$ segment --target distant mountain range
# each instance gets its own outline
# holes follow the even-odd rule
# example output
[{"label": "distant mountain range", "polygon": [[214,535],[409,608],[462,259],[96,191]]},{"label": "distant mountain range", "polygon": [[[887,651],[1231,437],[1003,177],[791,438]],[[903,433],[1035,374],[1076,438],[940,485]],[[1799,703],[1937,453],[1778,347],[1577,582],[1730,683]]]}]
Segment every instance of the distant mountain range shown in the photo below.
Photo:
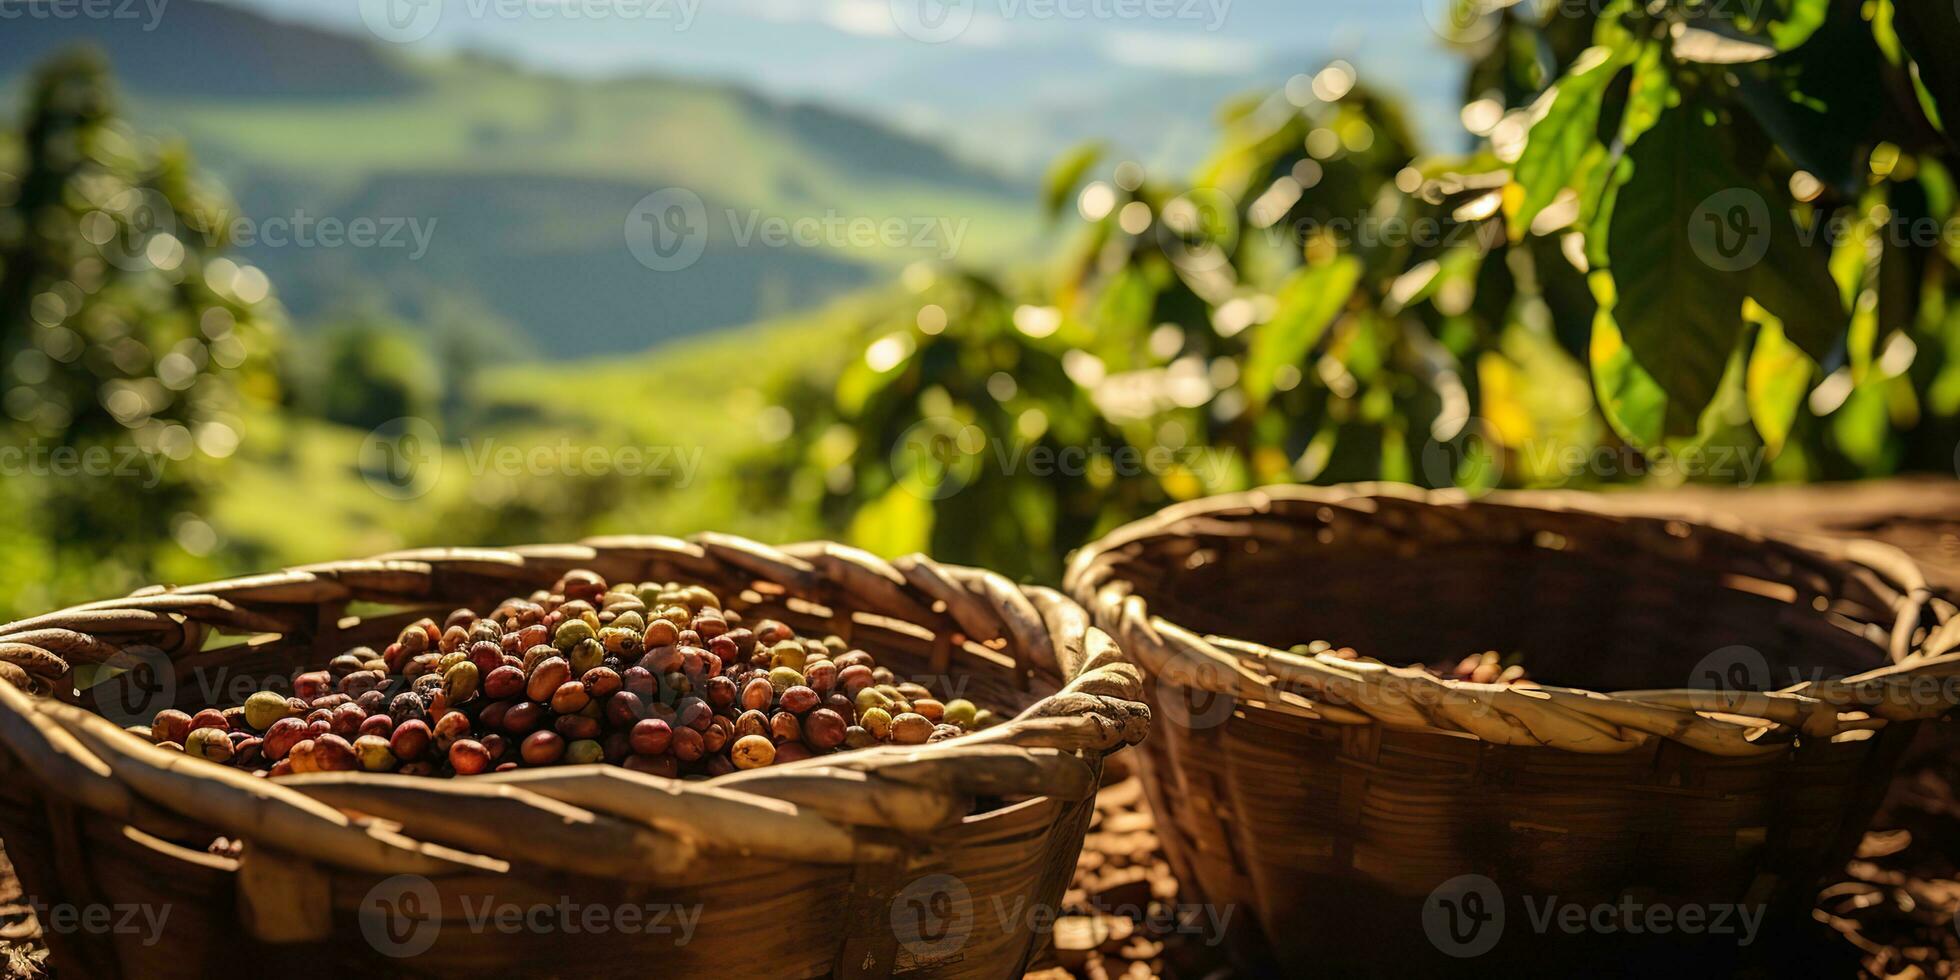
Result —
[{"label": "distant mountain range", "polygon": [[[237,198],[255,240],[241,251],[270,272],[285,302],[302,321],[380,310],[423,324],[444,317],[486,320],[550,357],[642,349],[665,339],[771,317],[889,277],[907,262],[944,257],[954,235],[919,229],[955,228],[961,261],[981,262],[1025,248],[1037,229],[1029,188],[918,139],[832,109],[765,98],[737,86],[647,75],[606,79],[559,78],[481,56],[417,57],[374,42],[200,0],[173,0],[151,30],[140,20],[12,19],[0,34],[0,80],[17,112],[22,77],[33,65],[78,42],[106,50],[139,129],[186,138],[202,167],[218,175]],[[671,187],[696,195],[706,231],[699,259],[675,272],[656,255],[649,266],[628,242],[643,199]],[[324,219],[417,225],[429,231],[426,253],[400,247],[304,247],[297,229]],[[878,232],[895,221],[903,234]]]}]

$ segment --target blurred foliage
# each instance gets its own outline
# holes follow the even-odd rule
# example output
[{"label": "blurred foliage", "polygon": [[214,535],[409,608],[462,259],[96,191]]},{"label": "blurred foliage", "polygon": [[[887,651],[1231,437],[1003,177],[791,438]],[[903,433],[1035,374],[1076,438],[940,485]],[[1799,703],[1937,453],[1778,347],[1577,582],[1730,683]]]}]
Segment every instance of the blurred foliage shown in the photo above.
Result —
[{"label": "blurred foliage", "polygon": [[9,528],[0,535],[0,592],[22,606],[40,605],[54,596],[132,588],[159,568],[197,568],[216,542],[202,510],[255,413],[274,405],[280,395],[269,353],[281,319],[264,274],[221,257],[225,204],[214,189],[199,182],[182,147],[156,145],[134,133],[119,118],[104,66],[93,56],[76,55],[50,63],[33,78],[20,134],[0,141],[0,433],[4,433],[0,509]]},{"label": "blurred foliage", "polygon": [[[1010,286],[967,274],[933,276],[914,304],[867,330],[864,363],[848,370],[831,401],[797,392],[801,464],[823,478],[823,513],[860,543],[885,552],[927,547],[940,557],[1051,579],[1064,549],[1168,501],[1278,481],[1401,480],[1429,486],[1598,486],[1647,480],[1738,482],[1878,476],[1907,466],[1952,472],[1960,402],[1960,309],[1949,300],[1959,239],[1946,119],[1960,119],[1960,92],[1933,53],[1951,13],[1920,4],[1785,0],[1747,8],[1697,2],[1643,5],[1618,0],[1601,6],[1463,4],[1453,25],[1470,62],[1461,120],[1476,142],[1463,154],[1424,152],[1395,104],[1341,62],[1222,108],[1217,150],[1188,181],[1150,173],[1091,142],[1058,160],[1042,193],[1051,219],[1078,222],[1060,267]],[[1038,438],[1095,439],[1113,430],[1145,466],[1029,469]],[[909,480],[923,428],[938,482]]]},{"label": "blurred foliage", "polygon": [[[1951,123],[1960,113],[1939,10],[1906,0],[1770,0],[1748,21],[1721,4],[1466,4],[1455,24],[1467,66],[1458,146],[1422,147],[1395,102],[1343,61],[1220,107],[1216,147],[1193,174],[1154,173],[1093,142],[1058,159],[1039,196],[1058,246],[1051,258],[988,272],[915,264],[895,287],[773,323],[624,358],[553,364],[493,342],[494,327],[468,311],[409,327],[384,310],[355,313],[283,345],[266,277],[221,256],[224,236],[198,216],[223,213],[180,149],[150,145],[116,120],[99,65],[69,59],[40,75],[18,139],[0,145],[0,360],[7,446],[127,446],[164,465],[162,483],[39,477],[0,480],[0,608],[17,614],[163,580],[420,545],[566,540],[590,533],[684,533],[709,528],[783,540],[828,533],[885,555],[915,550],[1052,583],[1072,547],[1174,501],[1280,481],[1397,480],[1470,489],[1847,478],[1914,468],[1952,472],[1960,419],[1960,336]],[[429,422],[428,477],[406,493],[361,464],[371,442],[403,417]]]}]

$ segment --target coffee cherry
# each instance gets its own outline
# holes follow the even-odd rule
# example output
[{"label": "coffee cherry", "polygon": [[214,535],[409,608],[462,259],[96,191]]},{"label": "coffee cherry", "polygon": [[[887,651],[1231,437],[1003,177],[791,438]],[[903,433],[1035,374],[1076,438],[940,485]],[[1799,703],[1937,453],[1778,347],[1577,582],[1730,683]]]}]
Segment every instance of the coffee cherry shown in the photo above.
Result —
[{"label": "coffee cherry", "polygon": [[713,711],[705,702],[698,698],[688,697],[679,700],[676,704],[677,717],[680,725],[699,731],[705,730],[712,722],[714,716]]},{"label": "coffee cherry", "polygon": [[591,701],[583,684],[576,681],[566,681],[552,693],[550,704],[553,710],[561,714],[575,714],[582,710]]},{"label": "coffee cherry", "polygon": [[604,761],[604,748],[599,742],[587,739],[574,741],[567,745],[564,757],[565,764],[572,765],[597,764]]},{"label": "coffee cherry", "polygon": [[817,707],[820,698],[815,691],[807,686],[797,685],[785,689],[780,695],[780,706],[785,710],[801,715]]},{"label": "coffee cherry", "polygon": [[775,764],[782,765],[805,760],[813,757],[814,753],[805,745],[800,742],[786,742],[777,745]]},{"label": "coffee cherry", "polygon": [[289,715],[290,711],[286,698],[278,693],[269,691],[259,691],[247,698],[244,706],[246,722],[252,730],[264,732],[274,722]]},{"label": "coffee cherry", "polygon": [[775,760],[777,753],[775,745],[767,738],[759,735],[746,735],[736,740],[731,749],[730,757],[737,768],[746,770],[770,766]]},{"label": "coffee cherry", "polygon": [[792,687],[803,685],[804,679],[802,674],[796,669],[785,666],[777,666],[769,671],[768,678],[774,692],[778,695]]},{"label": "coffee cherry", "polygon": [[853,725],[846,728],[844,747],[848,749],[860,749],[872,747],[879,744],[878,739],[862,726]]},{"label": "coffee cherry", "polygon": [[389,701],[388,714],[398,726],[412,720],[427,720],[426,704],[419,695],[411,692],[405,692],[395,696]]},{"label": "coffee cherry", "polygon": [[940,722],[944,714],[944,707],[942,703],[929,697],[921,697],[912,700],[913,710],[936,724]]},{"label": "coffee cherry", "polygon": [[571,664],[561,657],[552,657],[542,661],[531,671],[527,683],[526,693],[528,700],[547,703],[562,686],[571,680]]},{"label": "coffee cherry", "polygon": [[190,730],[194,731],[199,729],[213,728],[223,732],[230,732],[231,726],[223,712],[217,709],[204,709],[191,717]]},{"label": "coffee cherry", "polygon": [[799,741],[802,736],[802,726],[797,716],[787,711],[777,713],[770,717],[771,736],[778,742],[792,742]]},{"label": "coffee cherry", "polygon": [[670,748],[674,756],[682,762],[692,762],[700,759],[705,750],[701,733],[693,729],[684,727],[673,730],[672,739]]},{"label": "coffee cherry", "polygon": [[804,672],[806,685],[821,696],[827,694],[837,688],[839,670],[833,662],[823,661],[808,665]]},{"label": "coffee cherry", "polygon": [[330,720],[330,724],[332,732],[351,742],[359,734],[361,725],[366,721],[366,715],[359,705],[352,703],[347,703],[334,708]]},{"label": "coffee cherry", "polygon": [[176,709],[164,709],[156,714],[151,726],[151,737],[154,742],[175,742],[182,745],[192,729],[193,717],[187,713]]},{"label": "coffee cherry", "polygon": [[482,682],[482,691],[485,697],[495,700],[503,700],[516,697],[525,692],[526,678],[521,668],[509,665],[500,664],[485,675]]},{"label": "coffee cherry", "polygon": [[522,736],[540,727],[545,721],[546,706],[540,703],[528,701],[514,703],[504,714],[501,728],[512,735]]},{"label": "coffee cherry", "polygon": [[603,732],[598,720],[579,714],[560,716],[553,721],[553,729],[569,740],[596,740]]},{"label": "coffee cherry", "polygon": [[752,735],[767,736],[771,730],[768,716],[761,711],[752,710],[743,712],[734,722],[734,732],[738,739]]},{"label": "coffee cherry", "polygon": [[884,709],[876,706],[859,713],[858,723],[876,739],[882,741],[890,740],[892,732],[893,716]]},{"label": "coffee cherry", "polygon": [[429,725],[421,719],[413,719],[397,724],[389,739],[391,751],[401,761],[414,761],[422,759],[428,752],[433,742],[433,736]]},{"label": "coffee cherry", "polygon": [[304,672],[296,676],[294,682],[294,692],[296,696],[310,702],[331,692],[333,679],[329,671]]},{"label": "coffee cherry", "polygon": [[400,764],[390,746],[390,741],[382,736],[369,734],[358,737],[352,745],[361,769],[370,772],[391,772]]},{"label": "coffee cherry", "polygon": [[710,676],[702,686],[703,696],[712,707],[718,710],[733,707],[738,696],[738,688],[733,680],[724,676]]},{"label": "coffee cherry", "polygon": [[524,762],[529,765],[540,766],[551,765],[560,761],[565,753],[566,741],[554,731],[542,730],[533,733],[525,738],[520,747],[520,754]]},{"label": "coffee cherry", "polygon": [[742,688],[740,702],[744,710],[767,710],[774,702],[776,690],[768,678],[757,678],[750,681]]},{"label": "coffee cherry", "polygon": [[483,744],[475,740],[466,738],[455,741],[449,748],[448,759],[452,768],[460,775],[473,775],[482,773],[488,769],[492,761],[489,753]]},{"label": "coffee cherry", "polygon": [[863,665],[840,666],[837,681],[839,688],[849,695],[855,698],[864,690],[871,688],[875,682],[871,670]]},{"label": "coffee cherry", "polygon": [[261,748],[262,753],[266,758],[277,761],[285,758],[295,744],[308,736],[308,725],[303,719],[288,716],[276,721],[267,728]]},{"label": "coffee cherry", "polygon": [[439,717],[431,730],[434,747],[440,752],[446,752],[456,741],[469,737],[471,730],[470,718],[459,711],[452,711]]},{"label": "coffee cherry", "polygon": [[650,718],[639,721],[633,725],[630,734],[630,740],[634,752],[645,755],[658,755],[667,751],[672,743],[674,733],[672,727],[666,722]]},{"label": "coffee cherry", "polygon": [[845,742],[847,724],[842,716],[828,709],[819,708],[812,711],[802,721],[803,740],[815,750],[829,750]]},{"label": "coffee cherry", "polygon": [[896,715],[892,722],[892,740],[898,744],[925,744],[932,734],[934,726],[931,721],[919,714],[907,712]]},{"label": "coffee cherry", "polygon": [[604,719],[607,725],[622,729],[631,727],[638,720],[647,716],[644,703],[638,695],[630,691],[621,691],[607,699],[604,705]]},{"label": "coffee cherry", "polygon": [[357,731],[358,735],[367,735],[378,736],[386,739],[392,732],[394,724],[391,718],[384,714],[376,714],[365,718],[361,723]]},{"label": "coffee cherry", "polygon": [[620,674],[611,668],[600,666],[581,674],[580,682],[590,700],[602,701],[623,689],[623,681]]},{"label": "coffee cherry", "polygon": [[957,698],[945,703],[943,715],[943,720],[947,723],[954,724],[967,729],[972,729],[977,712],[976,706],[969,699]]},{"label": "coffee cherry", "polygon": [[336,734],[325,734],[313,740],[314,748],[311,754],[314,771],[330,772],[339,771],[354,771],[359,768],[359,763],[350,742]]},{"label": "coffee cherry", "polygon": [[230,762],[234,753],[234,746],[226,731],[215,728],[193,728],[188,735],[184,747],[185,754],[208,761],[219,763]]}]

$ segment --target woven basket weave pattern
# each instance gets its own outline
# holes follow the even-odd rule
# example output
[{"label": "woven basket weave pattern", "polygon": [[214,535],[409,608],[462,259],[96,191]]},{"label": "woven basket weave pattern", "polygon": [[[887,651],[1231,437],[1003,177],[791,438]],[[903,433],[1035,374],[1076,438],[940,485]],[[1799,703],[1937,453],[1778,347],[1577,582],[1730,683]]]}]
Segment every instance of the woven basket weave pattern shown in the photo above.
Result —
[{"label": "woven basket weave pattern", "polygon": [[[83,975],[201,975],[274,963],[442,974],[552,972],[698,971],[735,976],[1009,975],[1034,954],[1038,937],[992,909],[1054,907],[1075,862],[1104,754],[1140,740],[1148,727],[1136,668],[1061,594],[917,557],[890,562],[829,542],[776,549],[729,536],[607,538],[571,546],[406,552],[178,589],[156,589],[0,627],[0,809],[0,830],[31,894],[68,903],[143,903],[171,908],[166,940],[149,947],[128,936],[49,935],[58,963]],[[71,666],[126,663],[133,650],[152,650],[174,674],[177,705],[197,705],[209,676],[290,677],[355,644],[383,645],[409,621],[536,590],[574,568],[592,568],[610,581],[676,580],[705,585],[746,616],[780,618],[804,634],[838,633],[902,675],[944,678],[977,703],[1020,713],[990,730],[930,746],[872,749],[698,782],[663,780],[608,766],[562,767],[450,780],[335,772],[268,781],[158,748],[77,705]],[[700,909],[691,942],[637,935],[508,934],[459,926],[471,899],[504,903],[659,904]],[[441,921],[432,949],[414,960],[388,960],[362,932],[361,903],[403,873],[436,890]],[[893,902],[951,875],[957,937],[907,935]],[[246,842],[239,859],[209,855],[202,847],[218,834]],[[213,644],[218,634],[247,635],[248,643]]]},{"label": "woven basket weave pattern", "polygon": [[[1145,752],[1146,783],[1173,866],[1211,902],[1243,906],[1264,930],[1241,941],[1286,956],[1325,956],[1364,937],[1426,954],[1419,904],[1436,886],[1462,874],[1488,875],[1510,893],[1610,902],[1629,890],[1678,903],[1808,903],[1803,887],[1855,842],[1914,723],[1950,710],[1960,682],[1960,622],[1900,553],[1879,545],[1788,542],[1732,528],[1600,512],[1600,501],[1550,495],[1497,495],[1485,501],[1385,487],[1279,488],[1185,504],[1116,531],[1074,556],[1067,587],[1146,669],[1159,724]],[[1488,649],[1522,652],[1533,677],[1548,685],[1572,678],[1615,693],[1556,687],[1521,689],[1441,679],[1411,664],[1449,661]],[[1809,678],[1768,692],[1690,688],[1700,656],[1748,647],[1713,659],[1754,679]],[[1363,660],[1286,652],[1311,639],[1356,647]]]}]

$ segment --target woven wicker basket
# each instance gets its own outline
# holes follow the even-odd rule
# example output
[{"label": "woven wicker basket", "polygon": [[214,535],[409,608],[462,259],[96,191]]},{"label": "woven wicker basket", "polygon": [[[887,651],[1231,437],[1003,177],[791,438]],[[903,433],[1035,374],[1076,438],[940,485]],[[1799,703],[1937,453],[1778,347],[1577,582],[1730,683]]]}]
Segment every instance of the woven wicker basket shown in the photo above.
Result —
[{"label": "woven wicker basket", "polygon": [[[1019,588],[997,575],[910,558],[889,562],[827,542],[775,549],[727,536],[607,539],[572,546],[407,552],[178,589],[156,589],[0,627],[0,792],[0,832],[33,901],[72,910],[47,936],[58,967],[73,976],[349,975],[347,971],[455,975],[954,976],[1016,976],[1046,938],[1028,924],[1059,902],[1081,845],[1105,754],[1140,740],[1148,724],[1137,671],[1078,607],[1050,589]],[[183,706],[207,703],[206,680],[291,676],[354,644],[381,645],[414,618],[540,589],[573,568],[591,568],[612,581],[677,580],[705,585],[746,616],[780,618],[804,633],[836,632],[903,676],[947,678],[982,705],[1019,712],[1012,720],[959,740],[830,756],[705,781],[672,781],[611,766],[559,767],[449,780],[330,772],[268,781],[159,748],[78,705],[68,666],[122,661],[139,648],[157,651]],[[107,927],[129,909],[165,916],[161,936]],[[244,844],[237,858],[206,853],[220,834]],[[87,692],[112,697],[134,669]],[[110,907],[92,930],[74,910]],[[222,633],[251,639],[220,646]]]},{"label": "woven wicker basket", "polygon": [[[1884,790],[1893,762],[1917,721],[1949,711],[1960,682],[1960,626],[1900,551],[1871,543],[1788,542],[1733,527],[1609,513],[1611,499],[1523,494],[1478,499],[1384,486],[1278,488],[1187,503],[1117,530],[1073,557],[1066,587],[1143,667],[1158,723],[1142,764],[1160,832],[1178,875],[1207,902],[1235,905],[1234,954],[1244,962],[1340,964],[1344,952],[1418,971],[1493,952],[1542,965],[1547,951],[1600,947],[1528,921],[1526,904],[1638,901],[1641,908],[1737,905],[1781,923],[1804,920],[1818,874],[1846,858]],[[1575,686],[1528,689],[1445,680],[1418,667],[1489,650],[1523,653],[1532,678]],[[1497,938],[1438,931],[1479,911],[1509,914]],[[1310,640],[1352,647],[1361,660],[1322,650]]]}]

